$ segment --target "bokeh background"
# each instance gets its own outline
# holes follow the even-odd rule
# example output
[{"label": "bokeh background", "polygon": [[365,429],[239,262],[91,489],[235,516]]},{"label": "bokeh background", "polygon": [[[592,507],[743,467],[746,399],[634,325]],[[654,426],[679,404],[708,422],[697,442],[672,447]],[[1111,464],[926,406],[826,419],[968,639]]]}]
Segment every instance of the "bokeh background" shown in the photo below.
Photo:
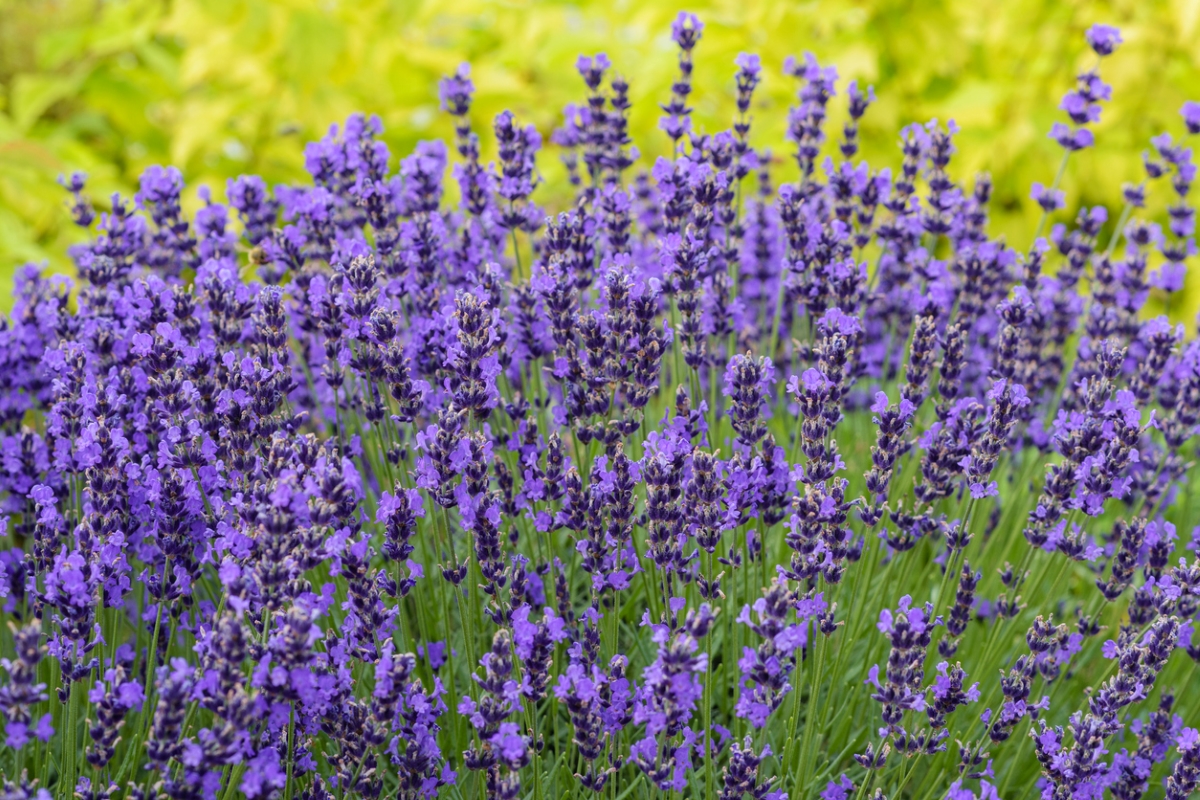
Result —
[{"label": "bokeh background", "polygon": [[[1060,153],[1046,135],[1075,72],[1093,63],[1082,33],[1093,21],[1120,25],[1127,43],[1103,67],[1115,97],[1097,130],[1098,147],[1073,159],[1065,179],[1069,217],[1080,204],[1117,203],[1122,182],[1141,180],[1141,153],[1156,132],[1181,130],[1178,111],[1185,99],[1200,99],[1200,0],[1005,0],[1001,2],[856,0],[575,0],[0,0],[0,288],[21,262],[46,262],[57,272],[71,269],[66,248],[82,234],[71,225],[57,175],[80,169],[90,174],[89,192],[101,208],[111,192],[133,193],[141,169],[152,164],[176,164],[189,182],[188,203],[203,183],[222,198],[227,177],[255,172],[273,183],[304,180],[302,146],[356,110],[381,116],[394,161],[421,139],[451,136],[449,120],[438,108],[436,80],[468,60],[479,92],[473,112],[475,129],[487,132],[495,114],[506,108],[547,134],[559,123],[562,105],[583,100],[583,86],[572,65],[579,54],[606,51],[632,86],[631,129],[645,162],[665,151],[668,141],[656,124],[677,68],[668,24],[682,7],[701,15],[707,26],[697,52],[695,120],[708,133],[727,128],[733,111],[733,59],[741,50],[760,53],[766,73],[754,111],[753,143],[787,153],[783,130],[795,85],[779,71],[785,57],[811,51],[843,76],[873,84],[879,99],[863,121],[863,156],[875,166],[899,163],[897,130],[910,122],[954,118],[962,128],[952,172],[964,177],[985,169],[996,179],[995,225],[1013,243],[1027,244],[1040,213],[1028,198],[1031,181],[1051,181]],[[536,198],[551,208],[565,196],[559,160],[549,151],[539,161],[547,181]],[[1200,287],[1193,285],[1171,315],[1190,320],[1200,302]],[[0,289],[0,311],[11,305],[10,291]]]}]

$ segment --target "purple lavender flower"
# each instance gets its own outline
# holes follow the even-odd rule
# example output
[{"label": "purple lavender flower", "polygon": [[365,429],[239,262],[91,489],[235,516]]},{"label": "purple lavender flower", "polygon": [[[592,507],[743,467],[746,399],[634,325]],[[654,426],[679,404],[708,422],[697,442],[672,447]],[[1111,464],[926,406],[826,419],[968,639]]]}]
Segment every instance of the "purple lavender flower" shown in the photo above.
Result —
[{"label": "purple lavender flower", "polygon": [[1093,24],[1086,33],[1086,40],[1096,54],[1102,57],[1111,55],[1123,41],[1119,29],[1105,24]]},{"label": "purple lavender flower", "polygon": [[1189,134],[1193,134],[1200,133],[1200,103],[1193,101],[1186,101],[1182,107],[1180,112],[1185,124],[1185,126]]},{"label": "purple lavender flower", "polygon": [[767,433],[762,417],[763,400],[770,395],[774,382],[774,367],[766,357],[735,356],[726,367],[723,392],[730,400],[730,412],[731,422],[740,444],[752,450]]},{"label": "purple lavender flower", "polygon": [[770,715],[779,707],[792,688],[788,680],[796,665],[796,654],[807,644],[809,629],[807,616],[799,625],[790,619],[796,606],[796,595],[777,579],[770,587],[763,590],[763,597],[755,601],[752,617],[750,606],[744,606],[736,621],[747,626],[762,640],[757,648],[745,647],[739,662],[741,692],[735,711],[738,716],[747,719],[754,728],[761,728],[766,724]]},{"label": "purple lavender flower", "polygon": [[702,35],[704,25],[695,15],[681,11],[672,24],[672,38],[680,50],[678,59],[680,75],[672,85],[672,96],[670,102],[662,107],[666,115],[660,119],[660,126],[672,140],[678,152],[678,141],[690,131],[692,110],[687,104],[692,88],[693,57],[692,52]]}]

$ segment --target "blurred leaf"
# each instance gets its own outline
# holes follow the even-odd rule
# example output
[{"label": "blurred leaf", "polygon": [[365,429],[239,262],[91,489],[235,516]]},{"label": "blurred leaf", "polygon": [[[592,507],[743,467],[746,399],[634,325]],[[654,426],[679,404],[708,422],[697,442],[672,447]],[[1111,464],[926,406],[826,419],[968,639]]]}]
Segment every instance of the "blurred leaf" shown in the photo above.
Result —
[{"label": "blurred leaf", "polygon": [[37,60],[39,68],[45,70],[55,70],[86,54],[87,37],[85,28],[79,27],[44,32],[37,40]]},{"label": "blurred leaf", "polygon": [[13,121],[21,132],[27,132],[43,113],[55,103],[73,95],[85,74],[83,70],[76,70],[73,74],[63,76],[44,74],[24,74],[16,76],[13,82],[11,93],[11,114]]}]

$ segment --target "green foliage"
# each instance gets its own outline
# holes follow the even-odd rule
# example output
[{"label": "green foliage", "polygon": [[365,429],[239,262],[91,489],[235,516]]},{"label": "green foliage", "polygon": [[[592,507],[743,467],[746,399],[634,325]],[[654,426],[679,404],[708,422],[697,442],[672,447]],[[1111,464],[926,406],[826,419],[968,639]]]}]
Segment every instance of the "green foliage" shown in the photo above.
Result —
[{"label": "green foliage", "polygon": [[[357,110],[381,116],[394,155],[407,153],[419,139],[451,136],[447,117],[438,109],[436,81],[466,59],[479,91],[473,111],[480,129],[505,107],[549,134],[566,103],[583,99],[583,87],[572,66],[578,54],[606,51],[619,69],[633,75],[631,131],[646,161],[662,153],[669,140],[655,128],[676,67],[667,31],[676,3],[612,0],[571,3],[528,0],[363,0],[319,3],[291,0],[0,0],[0,281],[7,283],[17,263],[47,260],[55,270],[69,270],[66,248],[75,238],[55,177],[78,168],[89,173],[93,198],[135,191],[138,172],[151,163],[179,165],[192,188],[207,182],[221,195],[226,178],[244,172],[261,173],[271,184],[303,175],[302,144]],[[1120,25],[1127,42],[1105,67],[1115,100],[1097,129],[1098,147],[1074,158],[1064,182],[1070,215],[1079,204],[1118,203],[1121,182],[1140,180],[1140,155],[1149,137],[1164,129],[1178,133],[1178,108],[1200,82],[1200,0],[1061,2],[1015,0],[984,6],[967,2],[717,0],[687,4],[708,26],[697,54],[697,86],[728,86],[721,96],[702,92],[693,98],[698,126],[711,133],[727,127],[732,115],[732,59],[743,49],[761,54],[767,78],[757,97],[753,141],[787,159],[784,129],[794,86],[779,73],[784,57],[810,51],[838,67],[843,78],[872,83],[880,99],[865,119],[863,156],[874,164],[897,163],[897,130],[908,122],[953,118],[963,127],[954,169],[960,176],[987,169],[996,180],[995,225],[1015,243],[1028,242],[1038,217],[1027,191],[1032,180],[1050,181],[1059,155],[1045,135],[1074,73],[1090,63],[1081,32],[1094,21]],[[540,161],[547,182],[537,197],[550,206],[565,195],[561,167],[549,152]],[[1188,302],[1190,315],[1200,296],[1191,290]]]}]

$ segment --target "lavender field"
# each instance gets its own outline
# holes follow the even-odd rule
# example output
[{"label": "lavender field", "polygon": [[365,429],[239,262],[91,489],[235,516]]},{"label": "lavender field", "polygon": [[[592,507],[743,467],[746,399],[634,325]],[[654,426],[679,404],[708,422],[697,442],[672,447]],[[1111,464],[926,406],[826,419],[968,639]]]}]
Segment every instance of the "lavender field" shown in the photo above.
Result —
[{"label": "lavender field", "polygon": [[[644,170],[628,124],[638,64],[614,64],[601,52],[578,57],[578,96],[549,137],[506,111],[486,131],[471,122],[476,76],[465,65],[438,86],[456,135],[391,156],[378,118],[356,113],[303,150],[310,181],[282,186],[245,174],[184,212],[182,172],[166,165],[145,170],[136,196],[106,198],[98,211],[82,172],[63,176],[67,211],[88,238],[71,249],[76,278],[19,269],[13,311],[0,333],[0,711],[2,800],[629,798],[932,800],[1189,798],[1200,783],[1200,559],[1194,479],[1200,406],[1200,339],[1166,317],[1196,257],[1192,137],[1200,131],[1200,103],[1187,102],[1145,147],[1144,175],[1107,204],[1078,208],[1062,187],[1065,171],[1096,144],[1099,118],[1121,102],[1104,75],[1121,58],[1122,32],[1103,23],[1088,28],[1089,68],[1063,77],[1058,119],[1046,132],[1062,164],[1028,189],[1042,219],[1031,241],[1011,241],[990,229],[993,177],[958,171],[954,121],[906,125],[887,163],[861,160],[859,127],[878,98],[809,53],[772,68],[746,52],[728,65],[737,114],[712,135],[693,123],[695,63],[705,58],[703,20],[681,12],[669,31],[677,71],[658,126],[671,151]],[[784,140],[760,141],[754,95],[764,80],[794,84]],[[541,205],[547,164],[561,161],[567,201]]]}]

